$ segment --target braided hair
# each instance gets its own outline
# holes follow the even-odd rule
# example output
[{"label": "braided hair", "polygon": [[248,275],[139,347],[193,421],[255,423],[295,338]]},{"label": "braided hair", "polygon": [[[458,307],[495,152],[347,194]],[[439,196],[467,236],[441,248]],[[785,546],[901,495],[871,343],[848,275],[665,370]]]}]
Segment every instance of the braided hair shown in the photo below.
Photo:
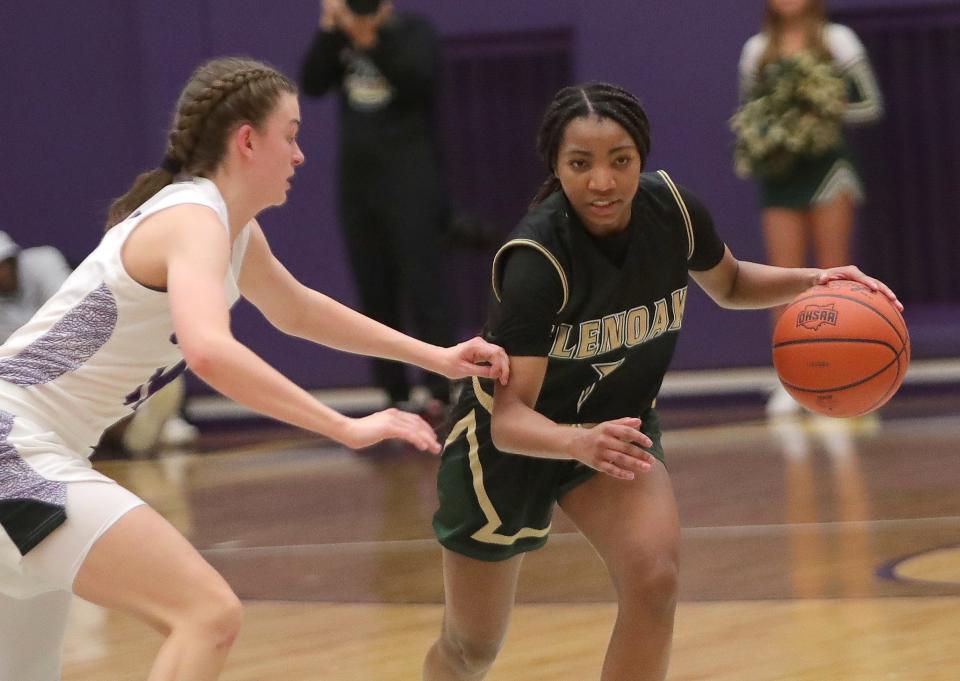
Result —
[{"label": "braided hair", "polygon": [[592,116],[612,120],[624,128],[634,141],[640,157],[641,167],[645,167],[651,144],[649,121],[642,106],[636,97],[621,87],[604,82],[592,82],[584,84],[565,87],[558,91],[545,112],[537,138],[537,150],[551,173],[538,191],[530,207],[535,207],[562,186],[555,173],[557,156],[567,126],[573,119]]},{"label": "braided hair", "polygon": [[106,226],[108,230],[125,219],[140,205],[170,183],[179,172],[202,176],[213,173],[225,157],[229,134],[237,125],[245,122],[257,127],[268,117],[281,93],[297,94],[296,85],[275,69],[258,61],[242,58],[219,58],[201,65],[193,74],[178,99],[163,162],[159,167],[140,174],[126,194],[114,200],[109,210]]}]

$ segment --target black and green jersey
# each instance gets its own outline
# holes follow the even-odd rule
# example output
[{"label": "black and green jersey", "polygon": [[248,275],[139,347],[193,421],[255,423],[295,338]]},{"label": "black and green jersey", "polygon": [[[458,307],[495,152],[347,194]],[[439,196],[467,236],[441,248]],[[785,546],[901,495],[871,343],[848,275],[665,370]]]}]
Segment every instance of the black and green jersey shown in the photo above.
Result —
[{"label": "black and green jersey", "polygon": [[[640,414],[653,404],[672,357],[685,308],[689,270],[708,270],[723,257],[724,245],[715,232],[709,213],[692,194],[676,186],[664,171],[642,174],[626,233],[607,239],[596,239],[589,234],[560,190],[527,214],[495,256],[492,269],[492,291],[485,337],[514,356],[548,356],[549,363],[535,410],[559,423],[593,423]],[[461,406],[468,409],[479,401],[489,412],[493,382],[475,379]],[[514,272],[511,298],[504,292],[504,271],[509,261]]]},{"label": "black and green jersey", "polygon": [[[627,230],[615,235],[595,239],[584,227],[562,192],[557,192],[527,214],[495,257],[492,269],[492,292],[485,336],[503,347],[510,356],[545,356],[550,358],[535,410],[561,424],[591,424],[631,415],[642,419],[641,429],[654,441],[649,453],[664,462],[656,410],[651,407],[669,364],[683,319],[689,270],[707,270],[719,263],[725,247],[715,233],[709,214],[695,197],[677,187],[663,171],[642,175]],[[596,471],[577,461],[520,456],[502,452],[493,445],[491,433],[492,382],[474,378],[455,408],[438,475],[439,507],[432,523],[439,540],[445,548],[480,560],[497,561],[543,546],[549,534],[553,507],[565,494],[590,478]]]}]

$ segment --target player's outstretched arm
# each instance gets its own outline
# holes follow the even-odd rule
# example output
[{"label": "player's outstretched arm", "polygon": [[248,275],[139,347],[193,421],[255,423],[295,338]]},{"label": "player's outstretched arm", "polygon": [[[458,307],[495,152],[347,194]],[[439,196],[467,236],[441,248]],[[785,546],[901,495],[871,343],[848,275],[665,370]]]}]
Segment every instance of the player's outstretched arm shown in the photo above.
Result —
[{"label": "player's outstretched arm", "polygon": [[787,303],[812,286],[839,279],[847,279],[860,282],[874,290],[880,291],[902,310],[902,306],[890,288],[878,280],[865,274],[853,265],[824,270],[812,268],[783,268],[747,261],[737,260],[727,247],[722,259],[715,267],[705,271],[691,271],[690,275],[705,292],[721,307],[739,309],[765,308]]},{"label": "player's outstretched arm", "polygon": [[189,367],[203,380],[220,393],[260,413],[332,438],[352,448],[364,447],[387,438],[403,439],[420,449],[438,452],[440,447],[433,430],[419,417],[394,410],[387,410],[362,419],[349,418],[322,404],[273,368],[248,348],[234,338],[230,330],[224,283],[229,265],[230,244],[224,227],[208,209],[197,206],[174,207],[152,218],[155,224],[150,227],[163,233],[162,247],[155,249],[166,271],[166,282],[177,340]]},{"label": "player's outstretched arm", "polygon": [[736,259],[727,247],[720,261],[715,267],[705,271],[691,271],[690,275],[705,292],[721,307],[735,309],[749,309],[770,307],[788,302],[815,283],[821,271],[809,268],[779,268]]},{"label": "player's outstretched arm", "polygon": [[503,349],[480,338],[474,338],[449,348],[443,348],[420,341],[376,321],[300,283],[273,255],[261,229],[254,223],[242,270],[240,284],[243,295],[255,305],[274,326],[285,333],[344,351],[410,363],[453,379],[474,375],[496,379],[505,384],[509,377],[509,364]]}]

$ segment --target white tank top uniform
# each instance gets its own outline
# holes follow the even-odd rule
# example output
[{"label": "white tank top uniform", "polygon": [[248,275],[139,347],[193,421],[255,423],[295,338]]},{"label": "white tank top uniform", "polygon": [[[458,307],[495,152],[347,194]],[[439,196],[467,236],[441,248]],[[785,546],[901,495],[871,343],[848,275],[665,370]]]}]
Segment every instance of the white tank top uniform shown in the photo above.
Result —
[{"label": "white tank top uniform", "polygon": [[[215,184],[205,178],[188,178],[165,187],[106,234],[97,248],[79,265],[56,294],[0,348],[0,566],[14,570],[23,557],[67,520],[67,483],[89,481],[114,482],[92,468],[89,458],[104,429],[136,409],[142,402],[183,372],[186,364],[177,345],[166,292],[150,289],[132,279],[123,266],[120,253],[127,238],[146,217],[178,204],[200,204],[215,210],[225,229],[230,230],[226,206]],[[249,225],[234,240],[230,268],[225,281],[228,304],[233,305],[239,297],[238,279],[249,235]],[[11,592],[0,578],[0,592]]]}]

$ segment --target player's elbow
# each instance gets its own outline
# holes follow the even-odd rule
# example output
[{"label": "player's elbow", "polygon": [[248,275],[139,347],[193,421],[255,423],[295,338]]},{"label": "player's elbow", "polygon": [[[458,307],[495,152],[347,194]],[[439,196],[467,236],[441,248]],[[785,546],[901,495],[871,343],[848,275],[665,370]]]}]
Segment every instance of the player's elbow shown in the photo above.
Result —
[{"label": "player's elbow", "polygon": [[287,335],[297,337],[305,337],[308,332],[307,325],[307,316],[305,312],[307,308],[301,304],[293,304],[291,305],[282,305],[274,308],[265,313],[265,317],[275,329]]},{"label": "player's elbow", "polygon": [[711,297],[718,306],[724,309],[730,309],[734,310],[749,307],[744,299],[734,288],[724,294],[712,296]]},{"label": "player's elbow", "polygon": [[509,429],[504,423],[504,419],[503,418],[491,418],[491,440],[495,448],[501,451],[511,451],[510,446],[510,433]]},{"label": "player's elbow", "polygon": [[735,280],[730,282],[730,284],[719,287],[715,286],[703,287],[704,291],[711,300],[720,307],[726,309],[736,309],[742,306],[738,302],[739,293],[737,289]]},{"label": "player's elbow", "polygon": [[211,333],[192,334],[180,340],[179,344],[187,365],[196,376],[207,382],[216,375],[217,370],[222,363],[217,360],[224,355],[224,345],[233,337],[223,338],[223,334]]},{"label": "player's elbow", "polygon": [[736,261],[735,266],[728,279],[720,282],[706,291],[713,301],[720,307],[726,309],[741,309],[749,306],[745,292],[743,270],[739,261]]},{"label": "player's elbow", "polygon": [[519,449],[516,440],[517,429],[515,425],[515,420],[511,415],[510,409],[497,405],[491,416],[491,423],[490,428],[491,436],[491,440],[497,449],[504,452],[515,452]]},{"label": "player's elbow", "polygon": [[190,351],[184,351],[184,358],[191,371],[198,377],[208,383],[209,379],[215,365],[214,353],[207,350],[198,348]]}]

